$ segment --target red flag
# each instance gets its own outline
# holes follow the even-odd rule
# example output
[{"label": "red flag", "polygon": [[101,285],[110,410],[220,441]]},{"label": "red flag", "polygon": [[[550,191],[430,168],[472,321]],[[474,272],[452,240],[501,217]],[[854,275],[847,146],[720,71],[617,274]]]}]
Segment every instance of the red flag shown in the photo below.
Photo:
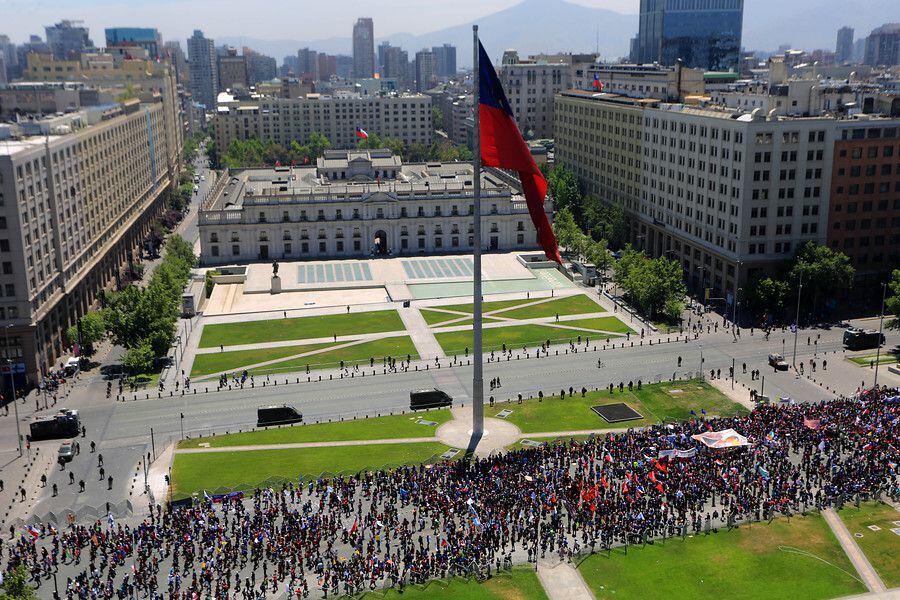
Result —
[{"label": "red flag", "polygon": [[657,480],[654,471],[650,471],[648,478],[654,483],[657,483]]},{"label": "red flag", "polygon": [[661,483],[656,484],[656,488],[661,494],[666,492],[664,490],[664,489]]},{"label": "red flag", "polygon": [[544,202],[547,192],[547,183],[537,166],[516,124],[508,101],[488,55],[479,41],[479,103],[481,160],[484,166],[495,167],[517,171],[520,179],[532,222],[537,232],[538,242],[549,259],[561,263],[557,242],[544,208]]},{"label": "red flag", "polygon": [[351,535],[356,533],[358,529],[358,520],[355,519],[350,531],[350,533]]},{"label": "red flag", "polygon": [[600,481],[604,488],[609,488],[609,484],[607,480],[604,475],[601,475]]}]

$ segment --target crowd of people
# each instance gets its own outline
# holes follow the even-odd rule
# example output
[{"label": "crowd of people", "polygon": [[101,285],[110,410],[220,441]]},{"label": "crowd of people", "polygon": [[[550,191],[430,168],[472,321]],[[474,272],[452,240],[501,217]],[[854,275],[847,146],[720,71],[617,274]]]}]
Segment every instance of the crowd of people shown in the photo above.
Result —
[{"label": "crowd of people", "polygon": [[[563,558],[624,544],[646,543],[661,537],[695,534],[798,511],[820,509],[859,498],[898,497],[897,467],[900,396],[895,388],[862,392],[851,398],[809,404],[761,405],[748,415],[726,418],[702,418],[496,454],[492,456],[362,473],[356,476],[291,483],[283,487],[213,498],[205,495],[186,505],[155,509],[138,525],[100,519],[90,525],[30,528],[5,543],[4,569],[25,566],[34,585],[51,586],[54,572],[60,572],[59,596],[67,599],[148,597],[178,599],[213,598],[324,597],[356,594],[385,586],[402,586],[454,575],[489,575],[492,570],[542,558]],[[691,436],[732,428],[749,439],[749,445],[723,449],[711,449]]]}]

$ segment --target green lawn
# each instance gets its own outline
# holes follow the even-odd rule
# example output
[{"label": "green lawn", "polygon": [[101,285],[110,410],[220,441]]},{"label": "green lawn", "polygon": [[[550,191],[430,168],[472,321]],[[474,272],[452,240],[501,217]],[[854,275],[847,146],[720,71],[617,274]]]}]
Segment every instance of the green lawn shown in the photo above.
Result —
[{"label": "green lawn", "polygon": [[569,326],[593,330],[607,331],[617,333],[623,333],[634,332],[631,328],[614,316],[589,318],[560,321],[559,324]]},{"label": "green lawn", "polygon": [[[853,357],[847,359],[859,365],[868,366],[876,361],[876,354]],[[881,354],[878,360],[878,364],[892,364],[900,362],[900,354],[893,354],[885,352]]]},{"label": "green lawn", "polygon": [[[621,394],[616,387],[612,397],[607,390],[588,392],[584,398],[576,391],[575,397],[560,398],[558,394],[551,396],[556,390],[545,390],[545,398],[540,403],[537,399],[527,400],[520,404],[515,402],[494,404],[496,412],[508,407],[513,413],[505,419],[516,425],[524,433],[571,431],[595,429],[640,427],[663,421],[689,419],[691,409],[698,414],[704,408],[710,415],[729,416],[748,413],[746,408],[730,400],[712,386],[700,381],[681,381],[643,385],[641,391],[635,388],[629,392],[626,387]],[[624,402],[642,415],[643,419],[612,424],[608,423],[591,410],[592,406],[610,404]],[[671,390],[683,390],[672,395]]]},{"label": "green lawn", "polygon": [[183,498],[196,492],[232,489],[249,490],[269,479],[297,480],[298,475],[303,475],[305,479],[317,477],[323,474],[352,473],[408,464],[418,464],[438,456],[447,450],[447,446],[439,443],[388,444],[265,450],[187,454],[176,454],[172,470],[174,499]]},{"label": "green lawn", "polygon": [[[514,325],[483,329],[483,348],[488,351],[501,349],[504,342],[508,348],[521,348],[523,345],[533,349],[549,339],[553,342],[562,342],[576,339],[580,332],[572,330],[566,330],[540,325]],[[465,347],[471,352],[473,347],[473,334],[471,330],[444,332],[435,334],[437,341],[448,355],[463,354]]]},{"label": "green lawn", "polygon": [[[428,325],[433,326],[437,326],[448,321],[455,321],[447,325],[449,326],[464,325],[471,325],[473,321],[471,318],[465,320],[463,315],[459,315],[438,311],[426,309],[420,309],[420,312]],[[484,322],[493,322],[497,320],[490,317],[484,317]],[[456,322],[455,319],[464,319]]]},{"label": "green lawn", "polygon": [[338,366],[342,360],[348,366],[357,364],[368,366],[371,358],[375,358],[375,368],[379,367],[383,358],[389,356],[398,360],[405,361],[408,354],[413,361],[419,358],[414,344],[409,336],[398,336],[373,340],[300,358],[283,361],[266,366],[250,370],[255,375],[304,371],[308,364],[310,369],[333,368]]},{"label": "green lawn", "polygon": [[864,592],[866,587],[857,580],[854,568],[820,515],[812,514],[806,517],[796,516],[790,520],[780,519],[768,524],[743,525],[737,529],[682,540],[678,538],[641,547],[633,545],[626,554],[620,549],[614,549],[609,557],[606,553],[595,554],[584,560],[578,568],[597,599],[664,598],[671,600],[705,598],[810,600],[832,598]]},{"label": "green lawn", "polygon": [[334,343],[315,344],[277,347],[235,351],[217,352],[205,354],[196,354],[191,370],[191,377],[227,371],[239,370],[245,366],[329,347]]},{"label": "green lawn", "polygon": [[526,319],[548,317],[553,317],[557,315],[569,315],[599,313],[606,312],[602,307],[583,294],[578,294],[570,296],[554,299],[536,304],[495,313],[496,316],[515,319]]},{"label": "green lawn", "polygon": [[205,325],[199,346],[203,348],[213,347],[221,345],[233,345],[318,338],[380,332],[403,331],[405,328],[396,310],[386,310],[344,314],[338,314],[209,325]]},{"label": "green lawn", "polygon": [[483,583],[459,578],[447,580],[434,580],[423,586],[407,586],[402,594],[395,590],[389,590],[384,593],[367,593],[361,596],[359,600],[397,600],[401,599],[406,600],[546,600],[548,597],[544,591],[533,569],[527,566],[521,566],[494,576]]},{"label": "green lawn", "polygon": [[[415,416],[403,415],[386,416],[338,422],[302,425],[280,428],[264,429],[232,434],[186,440],[179,444],[179,448],[198,448],[202,442],[214,447],[223,447],[247,445],[260,445],[330,441],[365,440],[425,437],[430,437],[434,435],[438,425],[451,420],[450,409],[442,409],[416,414]],[[415,424],[420,419],[438,423],[434,426]]]},{"label": "green lawn", "polygon": [[[492,301],[482,303],[482,307],[483,313],[494,311],[498,311],[521,305],[533,301],[529,299],[516,299],[512,300]],[[472,314],[474,310],[474,306],[471,302],[467,304],[443,305],[430,307],[437,309],[443,309],[465,313]]]},{"label": "green lawn", "polygon": [[[898,527],[893,521],[900,521],[900,514],[890,505],[874,502],[862,503],[858,510],[853,504],[847,504],[838,512],[852,536],[861,533],[863,537],[853,537],[883,581],[888,589],[900,586],[900,537],[890,530]],[[881,528],[878,532],[867,528],[871,525],[875,525]]]}]

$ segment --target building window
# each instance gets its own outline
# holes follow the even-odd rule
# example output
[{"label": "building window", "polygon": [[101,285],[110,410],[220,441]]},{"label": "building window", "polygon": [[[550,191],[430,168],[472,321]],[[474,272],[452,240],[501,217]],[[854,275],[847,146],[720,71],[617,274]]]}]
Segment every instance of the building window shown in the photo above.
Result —
[{"label": "building window", "polygon": [[344,244],[342,240],[338,240],[336,243],[336,248],[337,252],[343,252],[344,250]]},{"label": "building window", "polygon": [[232,245],[232,254],[233,256],[237,256],[240,254],[240,250],[239,245]]},{"label": "building window", "polygon": [[356,239],[355,239],[353,243],[353,249],[356,253],[361,251],[361,244],[360,240]]},{"label": "building window", "polygon": [[211,254],[214,258],[219,256],[219,246],[215,245],[211,247]]},{"label": "building window", "polygon": [[517,244],[519,245],[523,245],[524,243],[524,234],[520,233],[518,234],[517,235]]},{"label": "building window", "polygon": [[326,242],[324,241],[320,241],[319,244],[319,253],[324,254],[326,251]]},{"label": "building window", "polygon": [[285,243],[284,246],[284,254],[289,256],[292,252],[292,244],[290,243]]}]

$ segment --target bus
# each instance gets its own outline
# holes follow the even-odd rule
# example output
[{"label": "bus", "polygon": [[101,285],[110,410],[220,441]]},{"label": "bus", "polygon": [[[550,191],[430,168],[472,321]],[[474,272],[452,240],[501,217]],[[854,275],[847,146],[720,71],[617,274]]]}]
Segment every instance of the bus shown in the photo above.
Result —
[{"label": "bus", "polygon": [[846,348],[850,350],[859,350],[876,348],[883,344],[885,340],[884,335],[875,330],[867,330],[859,328],[848,328],[843,335],[843,343]]}]

